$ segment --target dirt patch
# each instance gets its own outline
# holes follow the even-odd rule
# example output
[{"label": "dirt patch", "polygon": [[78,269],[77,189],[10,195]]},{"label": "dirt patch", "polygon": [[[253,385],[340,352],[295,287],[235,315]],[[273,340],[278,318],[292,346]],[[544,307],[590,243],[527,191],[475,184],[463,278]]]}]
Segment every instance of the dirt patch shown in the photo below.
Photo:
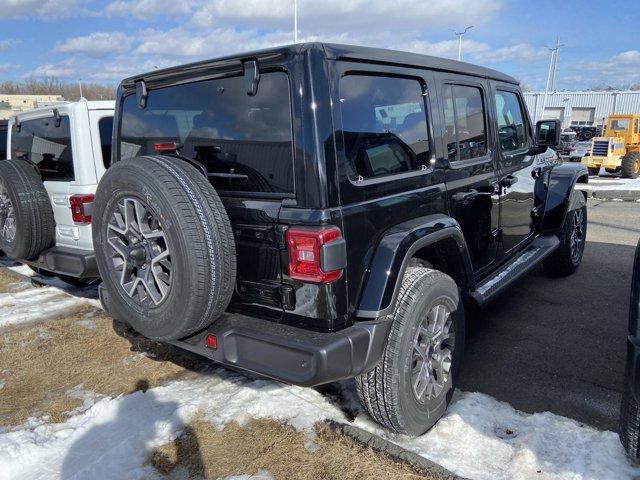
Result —
[{"label": "dirt patch", "polygon": [[202,361],[173,347],[154,342],[135,334],[105,315],[102,311],[88,305],[81,305],[63,317],[3,334],[0,340],[0,380],[3,384],[0,394],[0,426],[13,426],[21,424],[29,417],[47,415],[55,422],[65,421],[67,413],[83,404],[75,391],[69,391],[82,384],[82,389],[104,395],[113,396],[153,387],[182,373],[187,369],[197,369],[205,365]]},{"label": "dirt patch", "polygon": [[253,475],[265,469],[276,478],[307,480],[316,479],[416,479],[421,478],[434,479],[439,477],[427,476],[406,464],[397,462],[333,431],[324,425],[317,425],[315,437],[308,448],[309,440],[304,433],[272,420],[262,419],[252,421],[242,428],[234,421],[221,430],[204,421],[197,421],[187,426],[183,434],[174,441],[157,448],[150,457],[149,463],[167,478],[173,478],[176,469],[188,472],[189,478],[219,478],[231,475]]}]

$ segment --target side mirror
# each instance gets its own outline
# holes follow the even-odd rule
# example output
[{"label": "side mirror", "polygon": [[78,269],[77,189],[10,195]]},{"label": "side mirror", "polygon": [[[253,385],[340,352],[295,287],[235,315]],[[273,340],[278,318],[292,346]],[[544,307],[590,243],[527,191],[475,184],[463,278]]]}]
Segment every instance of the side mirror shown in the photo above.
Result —
[{"label": "side mirror", "polygon": [[561,126],[560,120],[541,120],[536,123],[536,145],[539,147],[550,147],[554,148],[558,146],[560,142]]}]

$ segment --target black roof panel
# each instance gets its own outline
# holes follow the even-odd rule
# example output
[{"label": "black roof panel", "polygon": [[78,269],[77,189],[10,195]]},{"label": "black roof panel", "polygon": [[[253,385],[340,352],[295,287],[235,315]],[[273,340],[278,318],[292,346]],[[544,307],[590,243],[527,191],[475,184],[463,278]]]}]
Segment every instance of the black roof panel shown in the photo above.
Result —
[{"label": "black roof panel", "polygon": [[349,59],[357,61],[368,61],[378,63],[401,65],[445,71],[493,79],[509,83],[518,84],[517,80],[510,76],[495,70],[463,62],[437,57],[407,52],[379,48],[325,43],[301,43],[293,45],[288,45],[255,51],[240,53],[203,61],[175,66],[132,76],[125,79],[121,83],[130,84],[136,80],[143,78],[150,80],[179,74],[183,75],[189,71],[195,74],[211,66],[220,66],[224,64],[233,64],[244,58],[286,57],[309,50],[322,50],[328,59]]}]

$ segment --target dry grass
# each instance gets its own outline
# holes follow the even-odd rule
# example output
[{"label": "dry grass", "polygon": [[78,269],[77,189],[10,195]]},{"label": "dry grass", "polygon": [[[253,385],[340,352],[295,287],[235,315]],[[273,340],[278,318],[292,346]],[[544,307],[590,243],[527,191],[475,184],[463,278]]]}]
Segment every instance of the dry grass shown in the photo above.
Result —
[{"label": "dry grass", "polygon": [[219,478],[231,475],[255,474],[261,470],[267,470],[277,479],[305,480],[318,479],[354,480],[358,479],[402,479],[433,478],[422,474],[406,464],[397,462],[385,455],[376,452],[334,432],[324,425],[317,425],[313,451],[305,447],[305,434],[273,420],[255,420],[243,427],[233,422],[220,431],[205,421],[197,421],[188,426],[182,435],[174,441],[158,448],[151,455],[149,463],[166,477],[170,477],[175,468],[187,470],[190,478]]},{"label": "dry grass", "polygon": [[181,353],[172,347],[159,344],[128,332],[99,310],[88,305],[84,305],[59,318],[40,324],[4,333],[0,339],[0,379],[5,383],[0,392],[0,426],[14,426],[22,423],[30,416],[47,415],[55,422],[63,421],[67,417],[66,413],[81,405],[82,401],[66,392],[79,385],[89,391],[112,396],[152,387],[184,372],[185,367],[194,368],[199,360]]},{"label": "dry grass", "polygon": [[4,269],[0,269],[0,293],[9,292],[13,290],[13,284],[16,284],[22,280],[18,275]]}]

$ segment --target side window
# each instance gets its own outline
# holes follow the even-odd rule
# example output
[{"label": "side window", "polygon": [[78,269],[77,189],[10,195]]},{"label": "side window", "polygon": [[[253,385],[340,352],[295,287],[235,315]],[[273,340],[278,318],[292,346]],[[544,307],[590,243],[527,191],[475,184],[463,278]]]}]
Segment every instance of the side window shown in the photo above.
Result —
[{"label": "side window", "polygon": [[103,163],[106,169],[109,167],[111,159],[112,143],[113,120],[113,116],[102,117],[98,122],[98,128],[99,132],[102,156]]},{"label": "side window", "polygon": [[11,158],[23,158],[38,165],[41,174],[44,181],[74,181],[74,174],[69,116],[62,116],[58,127],[53,116],[42,119],[28,120],[21,122],[19,131],[14,123],[11,133]]},{"label": "side window", "polygon": [[485,113],[482,93],[480,88],[460,85],[445,85],[444,89],[445,143],[450,161],[471,159],[481,157],[487,154],[487,143],[485,121]]},{"label": "side window", "polygon": [[498,131],[501,151],[505,152],[518,150],[526,147],[527,143],[526,128],[523,114],[521,104],[516,93],[507,91],[497,91],[495,95],[495,100],[497,117]]},{"label": "side window", "polygon": [[412,171],[426,165],[430,156],[426,110],[421,84],[415,79],[392,77],[357,75],[348,75],[340,79],[340,97],[345,154],[357,176],[366,179]]}]

